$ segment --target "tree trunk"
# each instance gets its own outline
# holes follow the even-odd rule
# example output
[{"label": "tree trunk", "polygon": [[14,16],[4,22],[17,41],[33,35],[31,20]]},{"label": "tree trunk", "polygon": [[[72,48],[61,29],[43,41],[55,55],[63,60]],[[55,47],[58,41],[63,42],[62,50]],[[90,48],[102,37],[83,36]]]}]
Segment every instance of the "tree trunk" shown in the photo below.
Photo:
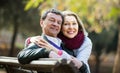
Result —
[{"label": "tree trunk", "polygon": [[96,59],[95,72],[96,73],[100,73],[99,69],[100,71],[100,62],[101,64],[100,59],[100,55],[102,54],[97,54]]},{"label": "tree trunk", "polygon": [[18,15],[15,15],[14,18],[13,23],[14,21],[13,25],[14,23],[14,29],[13,27],[14,31],[13,29],[13,35],[11,43],[10,51],[9,52],[9,56],[13,56],[14,54],[14,49],[15,41],[17,36],[18,28]]},{"label": "tree trunk", "polygon": [[118,28],[119,32],[117,33],[119,33],[118,38],[118,45],[116,55],[114,63],[113,72],[114,73],[120,73],[120,20],[119,22],[120,18],[120,15],[118,18],[118,25],[119,23]]}]

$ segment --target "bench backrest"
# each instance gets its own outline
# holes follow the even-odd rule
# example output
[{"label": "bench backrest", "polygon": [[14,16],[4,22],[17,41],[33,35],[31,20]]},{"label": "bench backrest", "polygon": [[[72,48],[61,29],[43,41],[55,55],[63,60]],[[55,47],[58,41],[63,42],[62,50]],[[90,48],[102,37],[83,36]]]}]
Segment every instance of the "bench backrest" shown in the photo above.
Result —
[{"label": "bench backrest", "polygon": [[30,73],[34,72],[45,73],[78,73],[78,69],[74,66],[73,62],[70,61],[65,59],[62,59],[58,58],[60,59],[56,58],[40,58],[39,60],[35,60],[33,61],[29,64],[27,64],[23,65],[19,63],[16,57],[10,57],[0,56],[0,65],[1,65],[6,69],[7,73]]}]

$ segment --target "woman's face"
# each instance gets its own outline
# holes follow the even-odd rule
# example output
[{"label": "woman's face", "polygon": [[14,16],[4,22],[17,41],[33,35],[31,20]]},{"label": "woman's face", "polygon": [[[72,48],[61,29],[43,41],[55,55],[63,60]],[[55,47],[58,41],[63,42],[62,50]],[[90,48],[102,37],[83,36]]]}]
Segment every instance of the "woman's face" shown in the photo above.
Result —
[{"label": "woman's face", "polygon": [[73,38],[77,35],[78,31],[79,27],[78,29],[78,24],[76,18],[73,16],[65,16],[65,22],[62,26],[62,31],[63,35],[69,38]]}]

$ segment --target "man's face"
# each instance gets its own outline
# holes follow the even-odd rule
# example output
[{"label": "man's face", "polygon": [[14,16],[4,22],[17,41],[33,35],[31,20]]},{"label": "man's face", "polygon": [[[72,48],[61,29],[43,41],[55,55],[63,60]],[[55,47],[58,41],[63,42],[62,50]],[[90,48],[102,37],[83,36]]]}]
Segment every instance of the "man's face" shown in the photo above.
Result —
[{"label": "man's face", "polygon": [[52,13],[48,13],[46,19],[45,20],[41,20],[40,23],[41,26],[44,34],[49,35],[47,36],[57,37],[58,33],[60,32],[62,21],[62,17],[59,15]]}]

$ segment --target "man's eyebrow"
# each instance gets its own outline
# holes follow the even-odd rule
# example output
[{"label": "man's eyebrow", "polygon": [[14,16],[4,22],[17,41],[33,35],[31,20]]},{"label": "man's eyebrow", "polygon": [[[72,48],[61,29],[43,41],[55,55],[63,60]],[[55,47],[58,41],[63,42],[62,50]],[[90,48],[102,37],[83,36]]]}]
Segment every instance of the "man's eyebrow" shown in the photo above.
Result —
[{"label": "man's eyebrow", "polygon": [[56,19],[53,17],[49,17],[49,19]]}]

